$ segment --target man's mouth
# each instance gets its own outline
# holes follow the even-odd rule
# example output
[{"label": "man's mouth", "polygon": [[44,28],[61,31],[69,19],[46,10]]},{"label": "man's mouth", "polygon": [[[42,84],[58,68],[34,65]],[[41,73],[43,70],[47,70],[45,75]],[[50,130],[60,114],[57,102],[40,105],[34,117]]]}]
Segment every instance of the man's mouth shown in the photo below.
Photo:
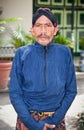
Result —
[{"label": "man's mouth", "polygon": [[49,39],[50,37],[45,34],[43,35],[41,34],[36,37],[38,38],[45,39]]},{"label": "man's mouth", "polygon": [[39,37],[43,39],[48,38],[48,37],[43,36]]}]

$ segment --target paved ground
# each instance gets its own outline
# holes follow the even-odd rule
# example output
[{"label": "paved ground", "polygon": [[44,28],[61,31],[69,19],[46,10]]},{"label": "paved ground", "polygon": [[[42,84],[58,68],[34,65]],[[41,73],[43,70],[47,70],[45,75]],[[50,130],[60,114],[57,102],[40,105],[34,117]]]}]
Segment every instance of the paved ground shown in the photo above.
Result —
[{"label": "paved ground", "polygon": [[16,119],[16,114],[11,104],[10,105],[9,95],[8,97],[8,92],[3,92],[5,93],[0,93],[0,130],[14,130]]},{"label": "paved ground", "polygon": [[[78,93],[73,103],[72,104],[72,105],[68,111],[66,115],[66,122],[67,130],[77,130],[77,124],[76,120],[77,122],[77,117],[78,113],[82,112],[83,110],[84,112],[84,75],[82,75],[82,78],[78,73],[77,80],[77,85]],[[15,129],[16,119],[16,114],[10,102],[8,92],[0,92],[0,130],[13,130]]]}]

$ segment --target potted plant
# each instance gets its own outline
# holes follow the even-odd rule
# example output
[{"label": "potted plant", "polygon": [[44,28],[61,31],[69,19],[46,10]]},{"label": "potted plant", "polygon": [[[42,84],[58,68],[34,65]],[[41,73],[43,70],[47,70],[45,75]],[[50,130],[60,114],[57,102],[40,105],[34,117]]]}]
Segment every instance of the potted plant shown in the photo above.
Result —
[{"label": "potted plant", "polygon": [[4,20],[0,19],[0,91],[5,91],[3,90],[8,89],[8,84],[10,72],[12,64],[12,59],[10,55],[10,51],[11,47],[6,47],[7,43],[8,44],[7,40],[3,40],[5,39],[5,35],[4,35],[6,28],[6,26],[5,25],[11,22],[14,22],[21,19],[19,18],[9,18]]},{"label": "potted plant", "polygon": [[[33,37],[29,34],[26,33],[21,26],[18,26],[18,28],[13,30],[11,30],[10,36],[10,40],[8,40],[8,42],[11,46],[12,45],[13,50],[14,48],[14,53],[16,49],[22,46],[25,46],[26,45],[34,42],[34,37]],[[11,59],[7,56],[6,58],[7,53],[4,57],[0,58],[0,91],[2,91],[9,88],[7,87],[8,85],[8,81],[9,77],[12,64],[12,59],[10,60]],[[0,48],[1,49],[3,49],[3,50],[2,51],[2,52],[0,51],[2,54],[3,51],[4,50],[5,51],[5,49],[4,49],[3,48],[4,45],[8,44],[3,42],[5,41],[3,41]]]},{"label": "potted plant", "polygon": [[80,60],[79,67],[80,71],[84,72],[84,35],[83,37],[79,39],[79,46],[81,51],[80,52]]}]

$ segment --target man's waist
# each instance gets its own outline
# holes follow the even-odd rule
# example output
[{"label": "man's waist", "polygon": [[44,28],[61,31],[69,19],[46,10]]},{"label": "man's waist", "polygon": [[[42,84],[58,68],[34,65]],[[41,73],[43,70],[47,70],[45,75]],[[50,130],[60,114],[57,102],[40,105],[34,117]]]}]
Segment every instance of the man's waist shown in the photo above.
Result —
[{"label": "man's waist", "polygon": [[40,120],[38,119],[42,120],[45,119],[50,116],[53,116],[55,112],[54,111],[46,112],[42,112],[34,111],[30,111],[31,115],[33,116],[35,120]]},{"label": "man's waist", "polygon": [[47,111],[44,112],[32,111],[29,112],[32,113],[36,114],[40,116],[45,115],[52,116],[55,112],[54,111],[46,112]]}]

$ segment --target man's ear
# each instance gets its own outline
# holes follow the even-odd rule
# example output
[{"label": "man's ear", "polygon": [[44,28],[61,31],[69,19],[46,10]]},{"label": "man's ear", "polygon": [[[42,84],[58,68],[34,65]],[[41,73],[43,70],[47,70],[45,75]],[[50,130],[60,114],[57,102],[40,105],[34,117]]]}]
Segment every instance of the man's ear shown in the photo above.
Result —
[{"label": "man's ear", "polygon": [[56,27],[54,29],[54,36],[56,36],[59,31],[59,29],[60,28]]}]

